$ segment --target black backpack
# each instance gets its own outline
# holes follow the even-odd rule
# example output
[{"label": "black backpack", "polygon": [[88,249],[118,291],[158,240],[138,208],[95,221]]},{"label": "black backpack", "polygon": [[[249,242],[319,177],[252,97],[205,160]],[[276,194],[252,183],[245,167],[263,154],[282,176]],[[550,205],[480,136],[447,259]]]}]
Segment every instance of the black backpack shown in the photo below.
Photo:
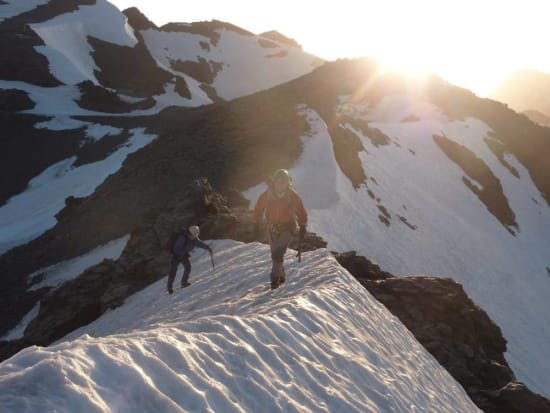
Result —
[{"label": "black backpack", "polygon": [[179,236],[184,235],[188,237],[189,233],[188,229],[184,228],[173,232],[172,233],[168,239],[167,243],[165,244],[165,248],[169,253],[173,253],[173,251],[174,245]]}]

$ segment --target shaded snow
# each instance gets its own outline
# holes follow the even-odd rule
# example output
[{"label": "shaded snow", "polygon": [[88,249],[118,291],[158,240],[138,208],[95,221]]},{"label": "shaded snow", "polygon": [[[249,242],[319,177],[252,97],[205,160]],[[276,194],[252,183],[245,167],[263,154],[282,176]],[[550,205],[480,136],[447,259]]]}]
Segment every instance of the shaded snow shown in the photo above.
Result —
[{"label": "shaded snow", "polygon": [[66,198],[70,196],[83,197],[90,195],[108,176],[119,170],[128,155],[147,145],[156,139],[156,135],[146,134],[142,128],[131,130],[133,136],[123,145],[104,159],[100,161],[79,166],[73,167],[76,157],[68,158],[53,165],[31,180],[27,189],[23,192],[11,198],[0,209],[0,254],[18,245],[24,244],[37,237],[55,225],[57,221],[55,215],[64,208]]},{"label": "shaded snow", "polygon": [[347,273],[326,250],[304,253],[300,265],[290,250],[287,256],[287,283],[272,293],[268,287],[269,248],[262,244],[243,244],[232,241],[211,242],[218,266],[212,271],[209,256],[201,252],[193,257],[192,285],[169,296],[165,292],[165,278],[127,299],[127,303],[48,348],[30,347],[0,364],[0,404],[9,411],[34,410],[43,412],[104,411],[176,412],[191,411],[234,412],[337,412],[478,412],[458,383],[425,351],[408,330]]},{"label": "shaded snow", "polygon": [[44,40],[45,46],[39,46],[35,49],[44,55],[50,63],[50,72],[59,80],[68,85],[73,85],[89,79],[96,84],[100,84],[95,77],[94,70],[99,70],[90,54],[93,50],[88,42],[87,37],[91,36],[117,45],[133,47],[138,43],[132,29],[127,23],[126,16],[113,5],[105,0],[97,0],[95,5],[80,5],[76,11],[63,14],[45,22],[31,25],[32,29]]},{"label": "shaded snow", "polygon": [[69,260],[63,261],[49,267],[40,269],[31,274],[27,278],[27,282],[31,283],[30,290],[36,290],[45,287],[52,287],[56,288],[65,282],[75,278],[89,268],[100,263],[106,259],[117,260],[120,256],[126,246],[130,236],[126,236],[113,240],[106,244],[97,247],[87,253]]},{"label": "shaded snow", "polygon": [[[508,343],[507,359],[518,379],[526,383],[531,390],[550,396],[550,360],[547,356],[547,346],[550,341],[550,284],[546,271],[550,241],[550,210],[530,178],[528,171],[510,154],[505,160],[519,172],[520,179],[514,176],[489,149],[484,141],[491,129],[478,119],[448,120],[433,106],[400,96],[389,96],[374,107],[354,105],[344,98],[341,109],[358,118],[369,120],[369,127],[379,129],[389,137],[391,144],[377,147],[360,131],[347,124],[342,125],[358,136],[366,150],[359,155],[368,181],[355,190],[336,162],[330,136],[322,119],[313,111],[307,110],[312,136],[304,137],[304,152],[290,172],[309,212],[309,228],[327,240],[329,249],[339,251],[354,250],[377,261],[383,269],[394,274],[427,274],[452,278],[462,283],[469,296],[486,311],[501,328]],[[442,134],[471,150],[484,161],[501,183],[520,229],[516,238],[489,212],[484,204],[461,182],[465,173],[445,155],[432,139],[432,134]],[[379,218],[381,205],[390,214],[390,225],[386,226]],[[245,194],[253,202],[262,189],[262,185],[248,190]],[[402,121],[410,115],[418,117],[418,121]],[[399,217],[406,219],[416,230],[405,225]]]},{"label": "shaded snow", "polygon": [[38,303],[26,314],[18,324],[18,325],[8,332],[4,336],[0,337],[0,340],[8,341],[15,340],[23,338],[25,330],[31,321],[38,316],[39,313],[40,303]]},{"label": "shaded snow", "polygon": [[[76,278],[86,270],[106,259],[117,260],[120,256],[126,246],[130,236],[125,236],[111,241],[75,258],[61,262],[51,266],[38,270],[27,276],[27,283],[29,286],[28,290],[35,290],[46,287],[51,287],[56,288],[66,282]],[[1,340],[15,340],[23,337],[24,332],[28,325],[38,314],[40,303],[38,303],[29,313],[25,315],[20,323],[0,339]]]},{"label": "shaded snow", "polygon": [[35,9],[37,6],[48,3],[49,0],[3,0],[5,4],[0,4],[0,22],[8,18],[14,17],[31,10]]},{"label": "shaded snow", "polygon": [[86,131],[86,136],[93,139],[97,141],[104,137],[114,135],[120,135],[123,131],[123,129],[114,127],[107,125],[89,124]]}]

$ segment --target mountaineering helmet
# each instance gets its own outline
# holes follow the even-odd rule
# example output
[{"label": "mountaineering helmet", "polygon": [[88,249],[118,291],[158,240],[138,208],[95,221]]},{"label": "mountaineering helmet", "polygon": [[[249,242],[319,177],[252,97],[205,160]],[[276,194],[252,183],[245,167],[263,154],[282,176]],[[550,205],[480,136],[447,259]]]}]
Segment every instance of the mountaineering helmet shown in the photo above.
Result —
[{"label": "mountaineering helmet", "polygon": [[196,238],[198,238],[200,232],[199,227],[194,225],[194,226],[189,227],[189,231],[192,236]]},{"label": "mountaineering helmet", "polygon": [[277,169],[279,170],[275,171],[272,177],[273,182],[276,183],[286,184],[290,184],[291,180],[291,178],[287,170],[283,169]]}]

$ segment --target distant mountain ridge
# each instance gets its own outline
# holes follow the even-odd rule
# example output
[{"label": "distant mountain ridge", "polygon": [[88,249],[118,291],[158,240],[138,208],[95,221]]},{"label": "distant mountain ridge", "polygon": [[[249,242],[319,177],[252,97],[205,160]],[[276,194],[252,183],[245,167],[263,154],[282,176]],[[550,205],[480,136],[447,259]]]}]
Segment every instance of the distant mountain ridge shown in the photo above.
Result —
[{"label": "distant mountain ridge", "polygon": [[536,111],[541,113],[546,116],[550,116],[550,74],[541,72],[533,69],[522,69],[512,74],[494,91],[488,96],[491,98],[507,104],[513,109],[519,112],[525,112],[529,116],[529,111]]}]

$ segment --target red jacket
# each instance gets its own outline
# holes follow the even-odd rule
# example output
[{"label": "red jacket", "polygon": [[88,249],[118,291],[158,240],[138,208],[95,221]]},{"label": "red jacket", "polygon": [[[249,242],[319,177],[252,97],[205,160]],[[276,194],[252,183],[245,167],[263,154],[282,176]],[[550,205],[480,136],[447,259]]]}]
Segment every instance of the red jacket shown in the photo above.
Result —
[{"label": "red jacket", "polygon": [[286,223],[293,220],[293,216],[296,215],[299,225],[307,225],[307,213],[299,196],[294,190],[288,189],[283,197],[277,197],[273,189],[270,188],[261,194],[256,203],[253,214],[253,220],[258,223],[263,217],[264,213],[269,223],[277,224]]}]

